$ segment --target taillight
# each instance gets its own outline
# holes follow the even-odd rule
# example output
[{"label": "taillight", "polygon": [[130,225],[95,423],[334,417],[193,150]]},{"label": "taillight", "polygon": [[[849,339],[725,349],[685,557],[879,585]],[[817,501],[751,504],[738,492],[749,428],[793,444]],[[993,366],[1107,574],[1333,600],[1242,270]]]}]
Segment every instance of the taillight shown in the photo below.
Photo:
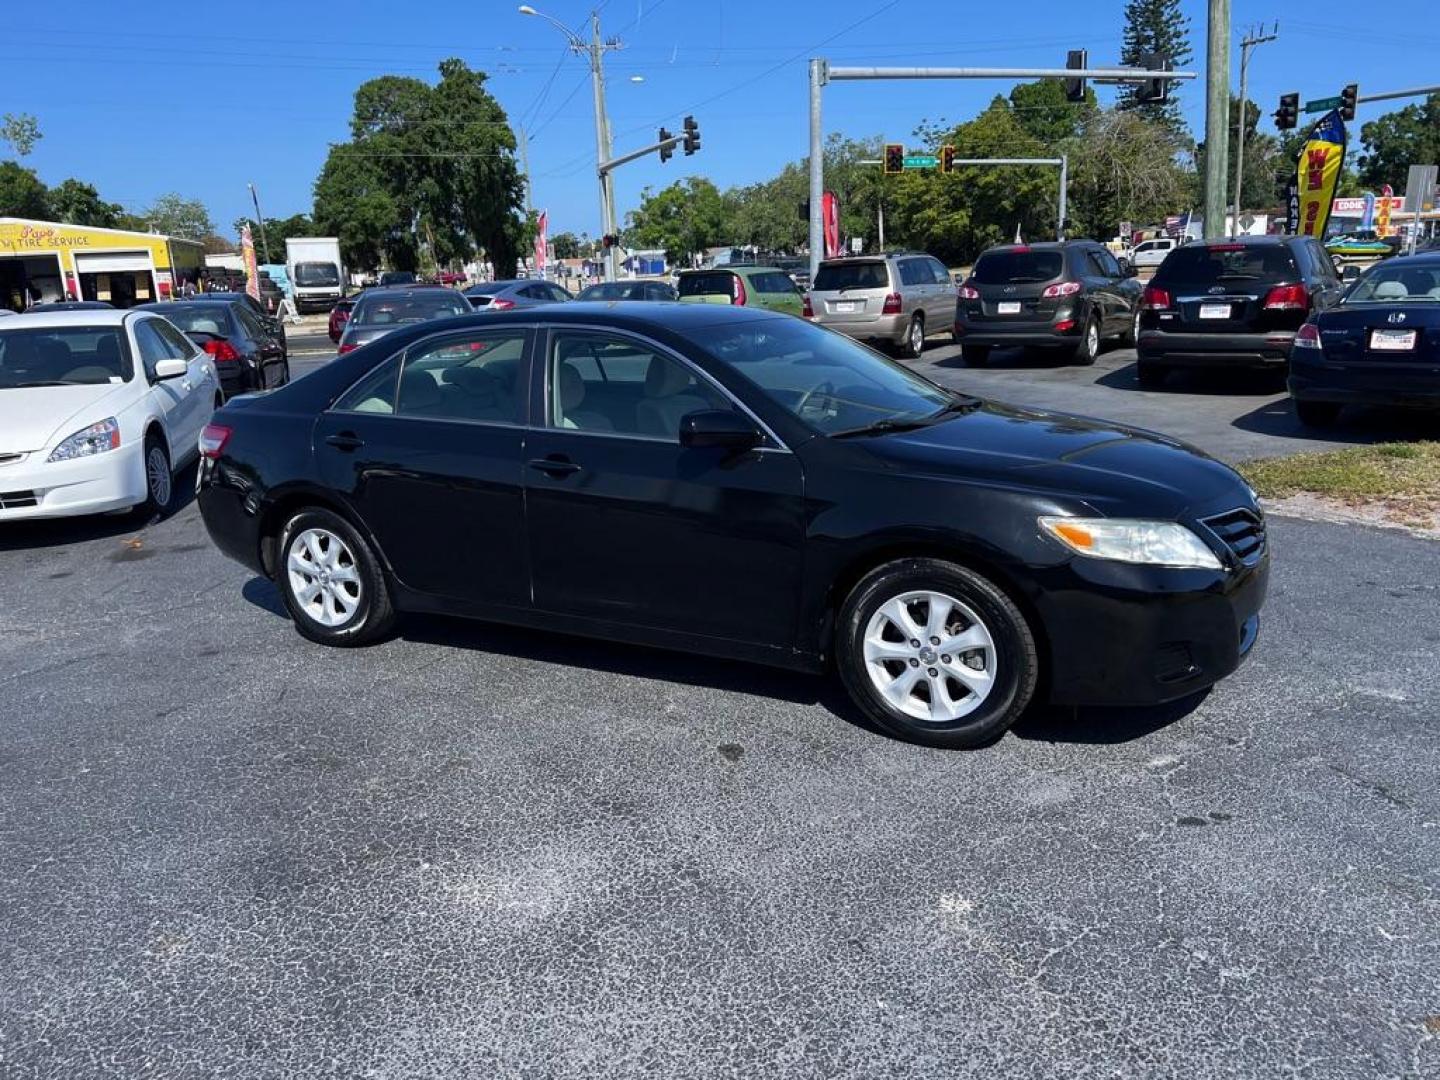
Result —
[{"label": "taillight", "polygon": [[813,318],[814,316],[810,295],[808,293],[803,296],[803,304],[802,315],[806,318]]},{"label": "taillight", "polygon": [[1308,291],[1302,283],[1277,286],[1269,290],[1261,306],[1266,310],[1308,310],[1309,306]]},{"label": "taillight", "polygon": [[1320,349],[1322,348],[1321,337],[1317,326],[1312,323],[1306,323],[1300,327],[1293,341],[1294,347]]},{"label": "taillight", "polygon": [[240,355],[232,345],[226,340],[218,338],[213,338],[206,341],[202,347],[204,351],[208,354],[218,363],[231,363],[239,361]]},{"label": "taillight", "polygon": [[1074,329],[1076,325],[1076,321],[1072,318],[1057,321],[1054,325],[1053,329],[1058,332],[1066,332]]},{"label": "taillight", "polygon": [[200,455],[207,459],[213,460],[218,459],[232,434],[232,428],[212,422],[205,425],[198,439],[198,447]]},{"label": "taillight", "polygon": [[743,306],[747,304],[748,296],[746,288],[743,279],[738,275],[732,275],[732,304],[738,306]]},{"label": "taillight", "polygon": [[486,306],[490,310],[508,310],[516,307],[515,302],[509,299],[496,297]]},{"label": "taillight", "polygon": [[1169,309],[1174,301],[1168,291],[1153,285],[1147,285],[1143,290],[1140,307],[1146,310],[1162,310]]},{"label": "taillight", "polygon": [[885,297],[882,309],[882,314],[887,315],[898,315],[902,313],[902,299],[899,293],[890,293]]},{"label": "taillight", "polygon": [[360,346],[358,346],[352,342],[343,342],[339,344],[337,351],[337,355],[342,355],[356,350]]},{"label": "taillight", "polygon": [[958,290],[958,296],[962,299],[980,299],[980,294],[978,290],[967,284],[962,284]]},{"label": "taillight", "polygon": [[1081,290],[1080,283],[1071,281],[1054,284],[1046,288],[1042,294],[1042,299],[1056,298],[1078,294]]}]

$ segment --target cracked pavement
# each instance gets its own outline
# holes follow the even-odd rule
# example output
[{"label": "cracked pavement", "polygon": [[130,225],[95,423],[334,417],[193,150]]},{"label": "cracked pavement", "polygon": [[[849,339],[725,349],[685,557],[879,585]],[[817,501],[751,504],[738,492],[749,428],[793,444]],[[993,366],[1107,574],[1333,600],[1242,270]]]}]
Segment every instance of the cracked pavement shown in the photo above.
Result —
[{"label": "cracked pavement", "polygon": [[292,632],[272,587],[216,554],[193,506],[141,530],[113,518],[0,531],[0,1074],[9,1077],[982,1077],[1420,1077],[1440,1074],[1440,631],[1440,545],[1388,531],[1273,519],[1274,574],[1263,636],[1251,661],[1205,698],[1158,711],[1040,711],[990,749],[958,755],[900,745],[859,726],[831,682],[748,666],[448,620],[411,620],[396,640],[362,651],[323,650]]}]

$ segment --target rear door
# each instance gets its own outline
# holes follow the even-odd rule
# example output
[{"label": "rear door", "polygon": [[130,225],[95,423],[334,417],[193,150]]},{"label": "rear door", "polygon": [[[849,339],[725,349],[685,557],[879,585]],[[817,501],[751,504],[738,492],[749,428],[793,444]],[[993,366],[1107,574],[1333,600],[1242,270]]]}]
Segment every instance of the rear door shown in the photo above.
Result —
[{"label": "rear door", "polygon": [[521,480],[527,355],[531,333],[527,327],[510,324],[438,334],[418,341],[362,378],[317,420],[314,445],[317,464],[328,486],[341,493],[372,531],[399,582],[410,589],[460,604],[462,610],[489,605],[528,607],[529,591]]},{"label": "rear door", "polygon": [[1077,273],[1084,275],[1081,279],[1091,300],[1092,309],[1100,315],[1102,337],[1122,333],[1128,325],[1127,305],[1119,291],[1120,274],[1118,265],[1111,257],[1109,267],[1102,256],[1103,248],[1086,246],[1072,249]]},{"label": "rear door", "polygon": [[244,305],[233,305],[232,312],[250,343],[249,348],[255,360],[259,385],[263,388],[271,388],[284,384],[285,349],[279,338]]},{"label": "rear door", "polygon": [[926,326],[930,333],[952,326],[954,319],[957,290],[946,267],[938,260],[932,257],[927,257],[923,260],[930,272],[933,285],[930,300],[927,306]]}]

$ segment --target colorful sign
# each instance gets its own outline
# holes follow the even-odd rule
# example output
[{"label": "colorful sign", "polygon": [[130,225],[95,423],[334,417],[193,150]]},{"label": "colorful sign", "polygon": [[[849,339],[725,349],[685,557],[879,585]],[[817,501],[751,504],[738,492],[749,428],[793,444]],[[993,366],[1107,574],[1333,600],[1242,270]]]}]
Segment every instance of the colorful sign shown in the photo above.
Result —
[{"label": "colorful sign", "polygon": [[548,211],[542,210],[537,219],[537,229],[534,246],[534,263],[536,272],[544,277],[547,265],[548,251],[548,241],[547,237],[548,225]]},{"label": "colorful sign", "polygon": [[1298,234],[1312,236],[1323,239],[1331,211],[1332,203],[1346,149],[1346,131],[1337,109],[1333,110],[1316,122],[1300,153],[1297,165],[1299,208]]},{"label": "colorful sign", "polygon": [[1382,238],[1388,237],[1391,233],[1390,219],[1392,211],[1399,208],[1392,204],[1397,201],[1393,197],[1393,188],[1387,184],[1382,186],[1381,193],[1381,198],[1377,209],[1376,228],[1377,235]]},{"label": "colorful sign", "polygon": [[240,232],[242,260],[247,279],[246,284],[246,293],[258,302],[261,298],[260,292],[258,268],[253,240],[250,228],[247,223],[242,228]]},{"label": "colorful sign", "polygon": [[830,259],[839,257],[842,253],[839,232],[839,209],[838,198],[832,191],[826,191],[823,196],[822,207],[822,217],[825,252],[825,258]]}]

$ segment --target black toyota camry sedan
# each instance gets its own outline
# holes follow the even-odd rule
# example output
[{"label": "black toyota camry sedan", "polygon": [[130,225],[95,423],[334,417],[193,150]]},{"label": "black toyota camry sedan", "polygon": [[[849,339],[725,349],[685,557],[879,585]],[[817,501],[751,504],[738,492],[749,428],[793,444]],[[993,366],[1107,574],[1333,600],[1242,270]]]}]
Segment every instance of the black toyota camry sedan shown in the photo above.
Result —
[{"label": "black toyota camry sedan", "polygon": [[1065,703],[1155,703],[1184,696],[1231,673],[1255,643],[1269,569],[1264,520],[1252,492],[1230,468],[1168,438],[1113,424],[1004,406],[955,394],[843,336],[781,313],[706,305],[574,304],[432,321],[398,330],[289,386],[229,402],[203,432],[199,501],[210,534],[223,551],[277,584],[299,632],[318,643],[359,646],[385,635],[401,612],[447,613],[818,671],[833,665],[858,706],[886,731],[918,742],[956,748],[992,740],[1037,697]]}]

